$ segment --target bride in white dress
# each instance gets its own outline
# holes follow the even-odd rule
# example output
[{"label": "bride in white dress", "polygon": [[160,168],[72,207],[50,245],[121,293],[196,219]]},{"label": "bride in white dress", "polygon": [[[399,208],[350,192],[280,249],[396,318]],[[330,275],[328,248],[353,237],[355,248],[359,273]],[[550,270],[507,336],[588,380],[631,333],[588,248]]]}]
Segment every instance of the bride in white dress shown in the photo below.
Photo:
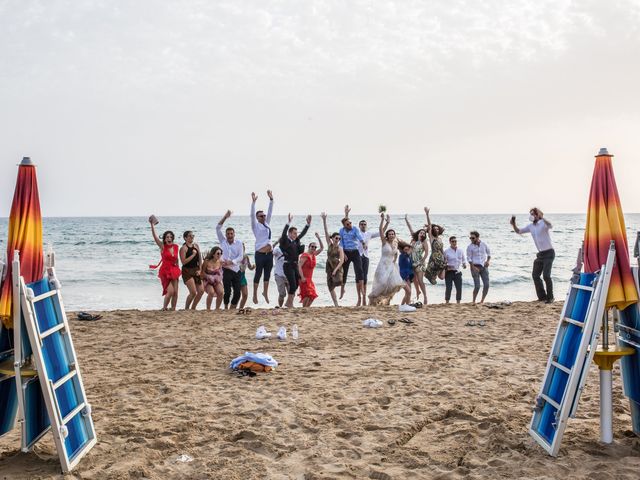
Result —
[{"label": "bride in white dress", "polygon": [[380,236],[382,244],[381,257],[375,272],[372,289],[369,298],[370,305],[388,305],[395,294],[399,291],[405,289],[405,295],[402,302],[404,304],[410,302],[410,286],[401,278],[398,265],[396,261],[398,254],[398,239],[397,241],[395,230],[391,229],[386,230],[389,224],[389,217],[387,214],[385,223],[385,215],[381,212],[381,219],[379,227]]}]

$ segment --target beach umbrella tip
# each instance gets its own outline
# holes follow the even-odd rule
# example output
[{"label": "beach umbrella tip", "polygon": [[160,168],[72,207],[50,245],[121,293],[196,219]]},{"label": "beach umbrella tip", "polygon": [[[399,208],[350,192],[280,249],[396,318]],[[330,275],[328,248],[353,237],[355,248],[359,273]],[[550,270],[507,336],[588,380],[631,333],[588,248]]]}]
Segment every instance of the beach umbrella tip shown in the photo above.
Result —
[{"label": "beach umbrella tip", "polygon": [[601,147],[596,157],[603,156],[609,156],[613,157],[613,155],[611,154],[609,154],[608,149],[605,147]]},{"label": "beach umbrella tip", "polygon": [[20,164],[22,166],[33,166],[35,165],[31,159],[30,157],[23,157],[23,158]]}]

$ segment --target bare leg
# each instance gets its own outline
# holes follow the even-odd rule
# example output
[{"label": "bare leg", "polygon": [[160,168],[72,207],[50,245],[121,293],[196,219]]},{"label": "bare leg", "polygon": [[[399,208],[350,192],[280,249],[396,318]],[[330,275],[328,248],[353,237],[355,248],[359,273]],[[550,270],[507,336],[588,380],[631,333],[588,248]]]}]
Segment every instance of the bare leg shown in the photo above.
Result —
[{"label": "bare leg", "polygon": [[176,310],[177,303],[178,297],[178,280],[176,279],[171,281],[170,288],[172,289],[171,298],[171,310]]},{"label": "bare leg", "polygon": [[257,293],[259,285],[259,283],[253,283],[253,298],[252,300],[254,304],[258,304],[258,298]]},{"label": "bare leg", "polygon": [[341,285],[340,296],[339,298],[342,299],[345,293],[345,285],[344,283]]},{"label": "bare leg", "polygon": [[281,307],[283,306],[285,299],[285,297],[281,296],[279,296],[278,299],[278,306]]},{"label": "bare leg", "polygon": [[197,294],[195,282],[194,278],[190,278],[185,284],[189,292],[186,298],[185,305],[185,310],[186,310],[190,309],[192,301],[194,300]]},{"label": "bare leg", "polygon": [[335,288],[330,290],[330,293],[334,306],[338,307],[339,306],[336,292],[335,293]]},{"label": "bare leg", "polygon": [[241,287],[241,298],[239,307],[240,309],[244,308],[248,298],[248,285],[247,287],[246,285]]},{"label": "bare leg", "polygon": [[362,305],[365,306],[367,305],[367,298],[368,300],[367,293],[367,282],[366,284],[363,280],[362,293]]},{"label": "bare leg", "polygon": [[223,301],[224,291],[223,286],[219,283],[215,286],[216,298],[216,310],[220,310]]},{"label": "bare leg", "polygon": [[363,305],[364,301],[364,297],[363,292],[364,282],[361,280],[356,283],[358,299],[356,307],[357,306],[359,306]]},{"label": "bare leg", "polygon": [[404,286],[403,288],[405,292],[404,299],[403,297],[402,304],[408,304],[410,303],[411,293],[411,286],[409,282],[407,282]]},{"label": "bare leg", "polygon": [[445,275],[445,271],[444,269],[439,272],[438,277],[439,279],[444,280]]},{"label": "bare leg", "polygon": [[167,292],[164,297],[163,300],[163,306],[162,310],[168,310],[168,307],[172,297],[173,293],[171,289],[171,285],[170,284],[167,288]]},{"label": "bare leg", "polygon": [[426,285],[424,281],[424,274],[421,270],[417,270],[416,277],[418,281],[418,284],[423,295],[423,302],[426,306],[427,300]]},{"label": "bare leg", "polygon": [[268,305],[270,303],[268,295],[269,285],[269,281],[264,281],[263,284],[263,291],[262,295]]},{"label": "bare leg", "polygon": [[196,284],[196,295],[192,302],[191,307],[191,309],[196,310],[196,308],[199,302],[204,294],[204,289],[202,283],[198,284]]},{"label": "bare leg", "polygon": [[295,294],[288,294],[286,303],[286,307],[289,308],[293,308],[293,303]]}]

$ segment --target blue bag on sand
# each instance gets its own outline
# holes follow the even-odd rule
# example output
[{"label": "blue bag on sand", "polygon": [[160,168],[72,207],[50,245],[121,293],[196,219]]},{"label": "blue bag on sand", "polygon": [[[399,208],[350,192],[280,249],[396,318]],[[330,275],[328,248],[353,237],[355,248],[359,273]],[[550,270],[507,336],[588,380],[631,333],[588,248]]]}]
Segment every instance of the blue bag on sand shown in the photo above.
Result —
[{"label": "blue bag on sand", "polygon": [[278,363],[272,356],[264,353],[245,352],[245,354],[240,356],[236,358],[231,361],[229,367],[234,370],[241,364],[245,362],[249,361],[274,368],[277,367]]}]

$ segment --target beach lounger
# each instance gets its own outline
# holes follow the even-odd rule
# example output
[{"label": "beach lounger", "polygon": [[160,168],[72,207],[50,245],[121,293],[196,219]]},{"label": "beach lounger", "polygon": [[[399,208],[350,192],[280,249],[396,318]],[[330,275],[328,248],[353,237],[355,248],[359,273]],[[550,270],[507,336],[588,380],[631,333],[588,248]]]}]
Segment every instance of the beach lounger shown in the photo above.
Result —
[{"label": "beach lounger", "polygon": [[[633,431],[636,435],[640,435],[640,304],[636,303],[619,312],[618,339],[619,346],[634,348],[635,354],[627,356],[621,357],[621,371],[623,382],[623,389],[624,395],[628,397],[630,402],[630,409]],[[637,290],[640,292],[639,281],[639,274],[637,266],[632,268]]]},{"label": "beach lounger", "polygon": [[91,413],[91,408],[87,400],[77,359],[70,333],[69,326],[61,296],[60,287],[53,268],[47,268],[47,277],[39,281],[26,285],[22,277],[19,278],[19,303],[38,375],[38,382],[25,381],[24,392],[24,413],[28,437],[42,437],[41,428],[50,421],[55,444],[58,451],[63,472],[69,472],[96,443],[96,436]]},{"label": "beach lounger", "polygon": [[578,283],[571,283],[562,311],[543,380],[541,390],[537,398],[529,431],[532,437],[552,456],[557,456],[568,418],[575,415],[580,397],[597,345],[598,336],[605,307],[611,274],[615,257],[615,248],[612,241],[605,266],[596,274],[581,273]]}]

